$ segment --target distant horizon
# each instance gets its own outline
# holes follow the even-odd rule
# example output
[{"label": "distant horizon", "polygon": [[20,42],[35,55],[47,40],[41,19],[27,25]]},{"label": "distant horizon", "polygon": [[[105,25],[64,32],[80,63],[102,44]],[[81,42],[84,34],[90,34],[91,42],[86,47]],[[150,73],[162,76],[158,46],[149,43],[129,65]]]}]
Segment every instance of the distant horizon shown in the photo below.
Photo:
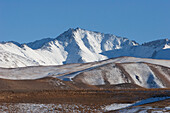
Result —
[{"label": "distant horizon", "polygon": [[14,1],[4,0],[0,0],[0,42],[5,41],[15,41],[21,43],[25,43],[45,38],[52,38],[56,37],[65,31],[69,28],[74,28],[79,27],[91,31],[96,31],[101,32],[107,34],[111,34],[122,37],[125,37],[131,40],[135,40],[136,42],[141,43],[147,42],[159,39],[165,39],[170,38],[170,6],[170,0],[134,0],[106,0],[108,1],[100,0],[88,0],[84,1],[74,0],[61,0],[63,1],[53,0],[48,1],[46,0],[20,0]]},{"label": "distant horizon", "polygon": [[159,40],[163,40],[168,39],[169,41],[169,38],[164,38],[160,39],[162,38],[153,40],[150,41],[147,41],[142,43],[138,42],[135,40],[129,39],[128,37],[124,37],[109,33],[106,33],[98,31],[94,31],[86,29],[79,27],[75,27],[77,28],[69,28],[61,33],[55,37],[47,37],[41,38],[27,42],[20,42],[13,40],[4,41],[0,41],[0,43],[6,43],[11,42],[18,43],[22,45],[23,44],[31,43],[32,42],[39,41],[45,39],[55,39],[56,38],[65,32],[66,32],[70,29],[74,29],[74,30],[78,28],[80,28],[80,29],[89,31],[94,32],[105,34],[115,35],[115,36],[123,38],[127,38],[128,39],[136,42],[140,44],[144,44],[145,43],[154,41]]}]

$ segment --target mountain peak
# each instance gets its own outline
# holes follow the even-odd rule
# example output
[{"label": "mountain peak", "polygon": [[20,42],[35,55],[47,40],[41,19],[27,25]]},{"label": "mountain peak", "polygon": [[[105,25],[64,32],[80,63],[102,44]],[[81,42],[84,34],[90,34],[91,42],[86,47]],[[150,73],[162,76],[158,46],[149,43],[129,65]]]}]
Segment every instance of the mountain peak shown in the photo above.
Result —
[{"label": "mountain peak", "polygon": [[9,41],[5,42],[0,42],[2,44],[11,43],[17,45],[18,47],[22,47],[22,44],[19,43],[14,41]]},{"label": "mountain peak", "polygon": [[159,39],[154,41],[153,41],[142,44],[143,46],[147,46],[155,48],[160,47],[164,48],[163,47],[167,44],[170,43],[170,40],[168,39]]},{"label": "mountain peak", "polygon": [[66,31],[64,32],[72,32],[80,30],[86,30],[79,27],[76,28],[70,28]]},{"label": "mountain peak", "polygon": [[[66,31],[57,37],[55,38],[46,38],[39,40],[37,40],[33,42],[21,44],[12,41],[8,42],[4,42],[0,44],[0,53],[1,51],[0,58],[0,64],[4,65],[8,64],[12,67],[34,65],[34,64],[45,65],[58,65],[70,63],[81,63],[99,61],[109,58],[112,58],[122,56],[129,56],[147,58],[163,58],[170,59],[169,55],[165,55],[169,58],[162,56],[162,53],[159,54],[163,48],[167,50],[162,52],[166,53],[165,52],[169,54],[170,43],[169,39],[163,39],[150,42],[140,45],[134,41],[130,40],[127,38],[120,37],[110,34],[106,34],[98,32],[85,30],[86,29],[77,28],[71,28]],[[16,58],[22,59],[22,61],[20,61]],[[2,60],[3,63],[1,63]]]}]

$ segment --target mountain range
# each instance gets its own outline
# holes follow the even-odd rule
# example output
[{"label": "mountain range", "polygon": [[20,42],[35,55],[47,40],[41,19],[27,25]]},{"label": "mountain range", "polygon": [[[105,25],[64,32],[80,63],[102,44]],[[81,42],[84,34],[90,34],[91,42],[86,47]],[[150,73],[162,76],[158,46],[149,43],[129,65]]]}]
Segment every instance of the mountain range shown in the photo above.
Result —
[{"label": "mountain range", "polygon": [[[12,88],[18,88],[12,86],[15,85],[22,89],[22,85],[17,84],[25,84],[25,88],[31,87],[32,81],[39,85],[35,87],[41,86],[39,81],[44,81],[53,88],[53,87],[61,89],[90,89],[125,88],[170,88],[170,78],[169,80],[170,72],[170,39],[163,39],[140,44],[132,40],[125,38],[116,36],[111,34],[106,34],[77,28],[75,29],[70,29],[55,38],[48,38],[28,43],[21,44],[13,41],[5,42],[0,42],[0,73],[1,89]],[[30,85],[26,85],[24,80],[30,81]],[[8,80],[12,81],[9,84]]]},{"label": "mountain range", "polygon": [[43,39],[28,43],[21,44],[17,42],[12,41],[6,42],[0,42],[0,67],[7,68],[11,68],[31,66],[48,65],[58,65],[74,63],[82,63],[99,61],[122,56],[126,56],[143,58],[162,59],[166,60],[170,59],[170,39],[165,39],[157,40],[141,44],[123,37],[116,36],[111,34],[106,34],[98,32],[90,31],[84,29],[78,28],[74,29],[70,29],[66,31],[57,37],[55,38],[49,38]]}]

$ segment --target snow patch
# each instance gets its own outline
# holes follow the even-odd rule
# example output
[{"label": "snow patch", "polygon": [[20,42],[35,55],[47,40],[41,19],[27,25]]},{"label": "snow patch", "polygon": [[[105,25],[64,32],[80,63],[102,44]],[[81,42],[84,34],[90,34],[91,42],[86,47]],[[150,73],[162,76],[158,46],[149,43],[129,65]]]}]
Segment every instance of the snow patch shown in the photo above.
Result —
[{"label": "snow patch", "polygon": [[110,104],[112,105],[107,105],[105,108],[106,111],[116,110],[120,109],[125,108],[131,105],[132,104]]},{"label": "snow patch", "polygon": [[156,102],[168,99],[170,99],[170,97],[154,97],[146,99],[145,99],[135,103],[130,106],[137,106],[150,103]]}]

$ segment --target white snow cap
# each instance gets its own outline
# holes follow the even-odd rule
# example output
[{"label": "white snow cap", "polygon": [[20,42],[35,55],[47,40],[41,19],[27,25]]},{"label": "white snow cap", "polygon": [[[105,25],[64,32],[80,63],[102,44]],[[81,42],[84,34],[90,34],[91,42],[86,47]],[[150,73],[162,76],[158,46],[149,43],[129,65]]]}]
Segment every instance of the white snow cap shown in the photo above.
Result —
[{"label": "white snow cap", "polygon": [[[4,67],[9,68],[30,66],[45,65],[60,65],[70,63],[81,63],[99,61],[104,60],[110,58],[122,56],[129,56],[145,58],[170,59],[169,50],[168,52],[169,45],[169,41],[168,39],[155,41],[140,45],[134,41],[121,37],[110,34],[106,34],[98,32],[90,31],[84,29],[78,28],[74,29],[70,28],[70,29],[66,31],[57,37],[53,39],[52,38],[48,38],[29,43],[21,44],[12,41],[10,42],[6,42],[0,43],[0,67]],[[166,55],[162,55],[162,49],[166,49],[168,51],[163,51]]]}]

